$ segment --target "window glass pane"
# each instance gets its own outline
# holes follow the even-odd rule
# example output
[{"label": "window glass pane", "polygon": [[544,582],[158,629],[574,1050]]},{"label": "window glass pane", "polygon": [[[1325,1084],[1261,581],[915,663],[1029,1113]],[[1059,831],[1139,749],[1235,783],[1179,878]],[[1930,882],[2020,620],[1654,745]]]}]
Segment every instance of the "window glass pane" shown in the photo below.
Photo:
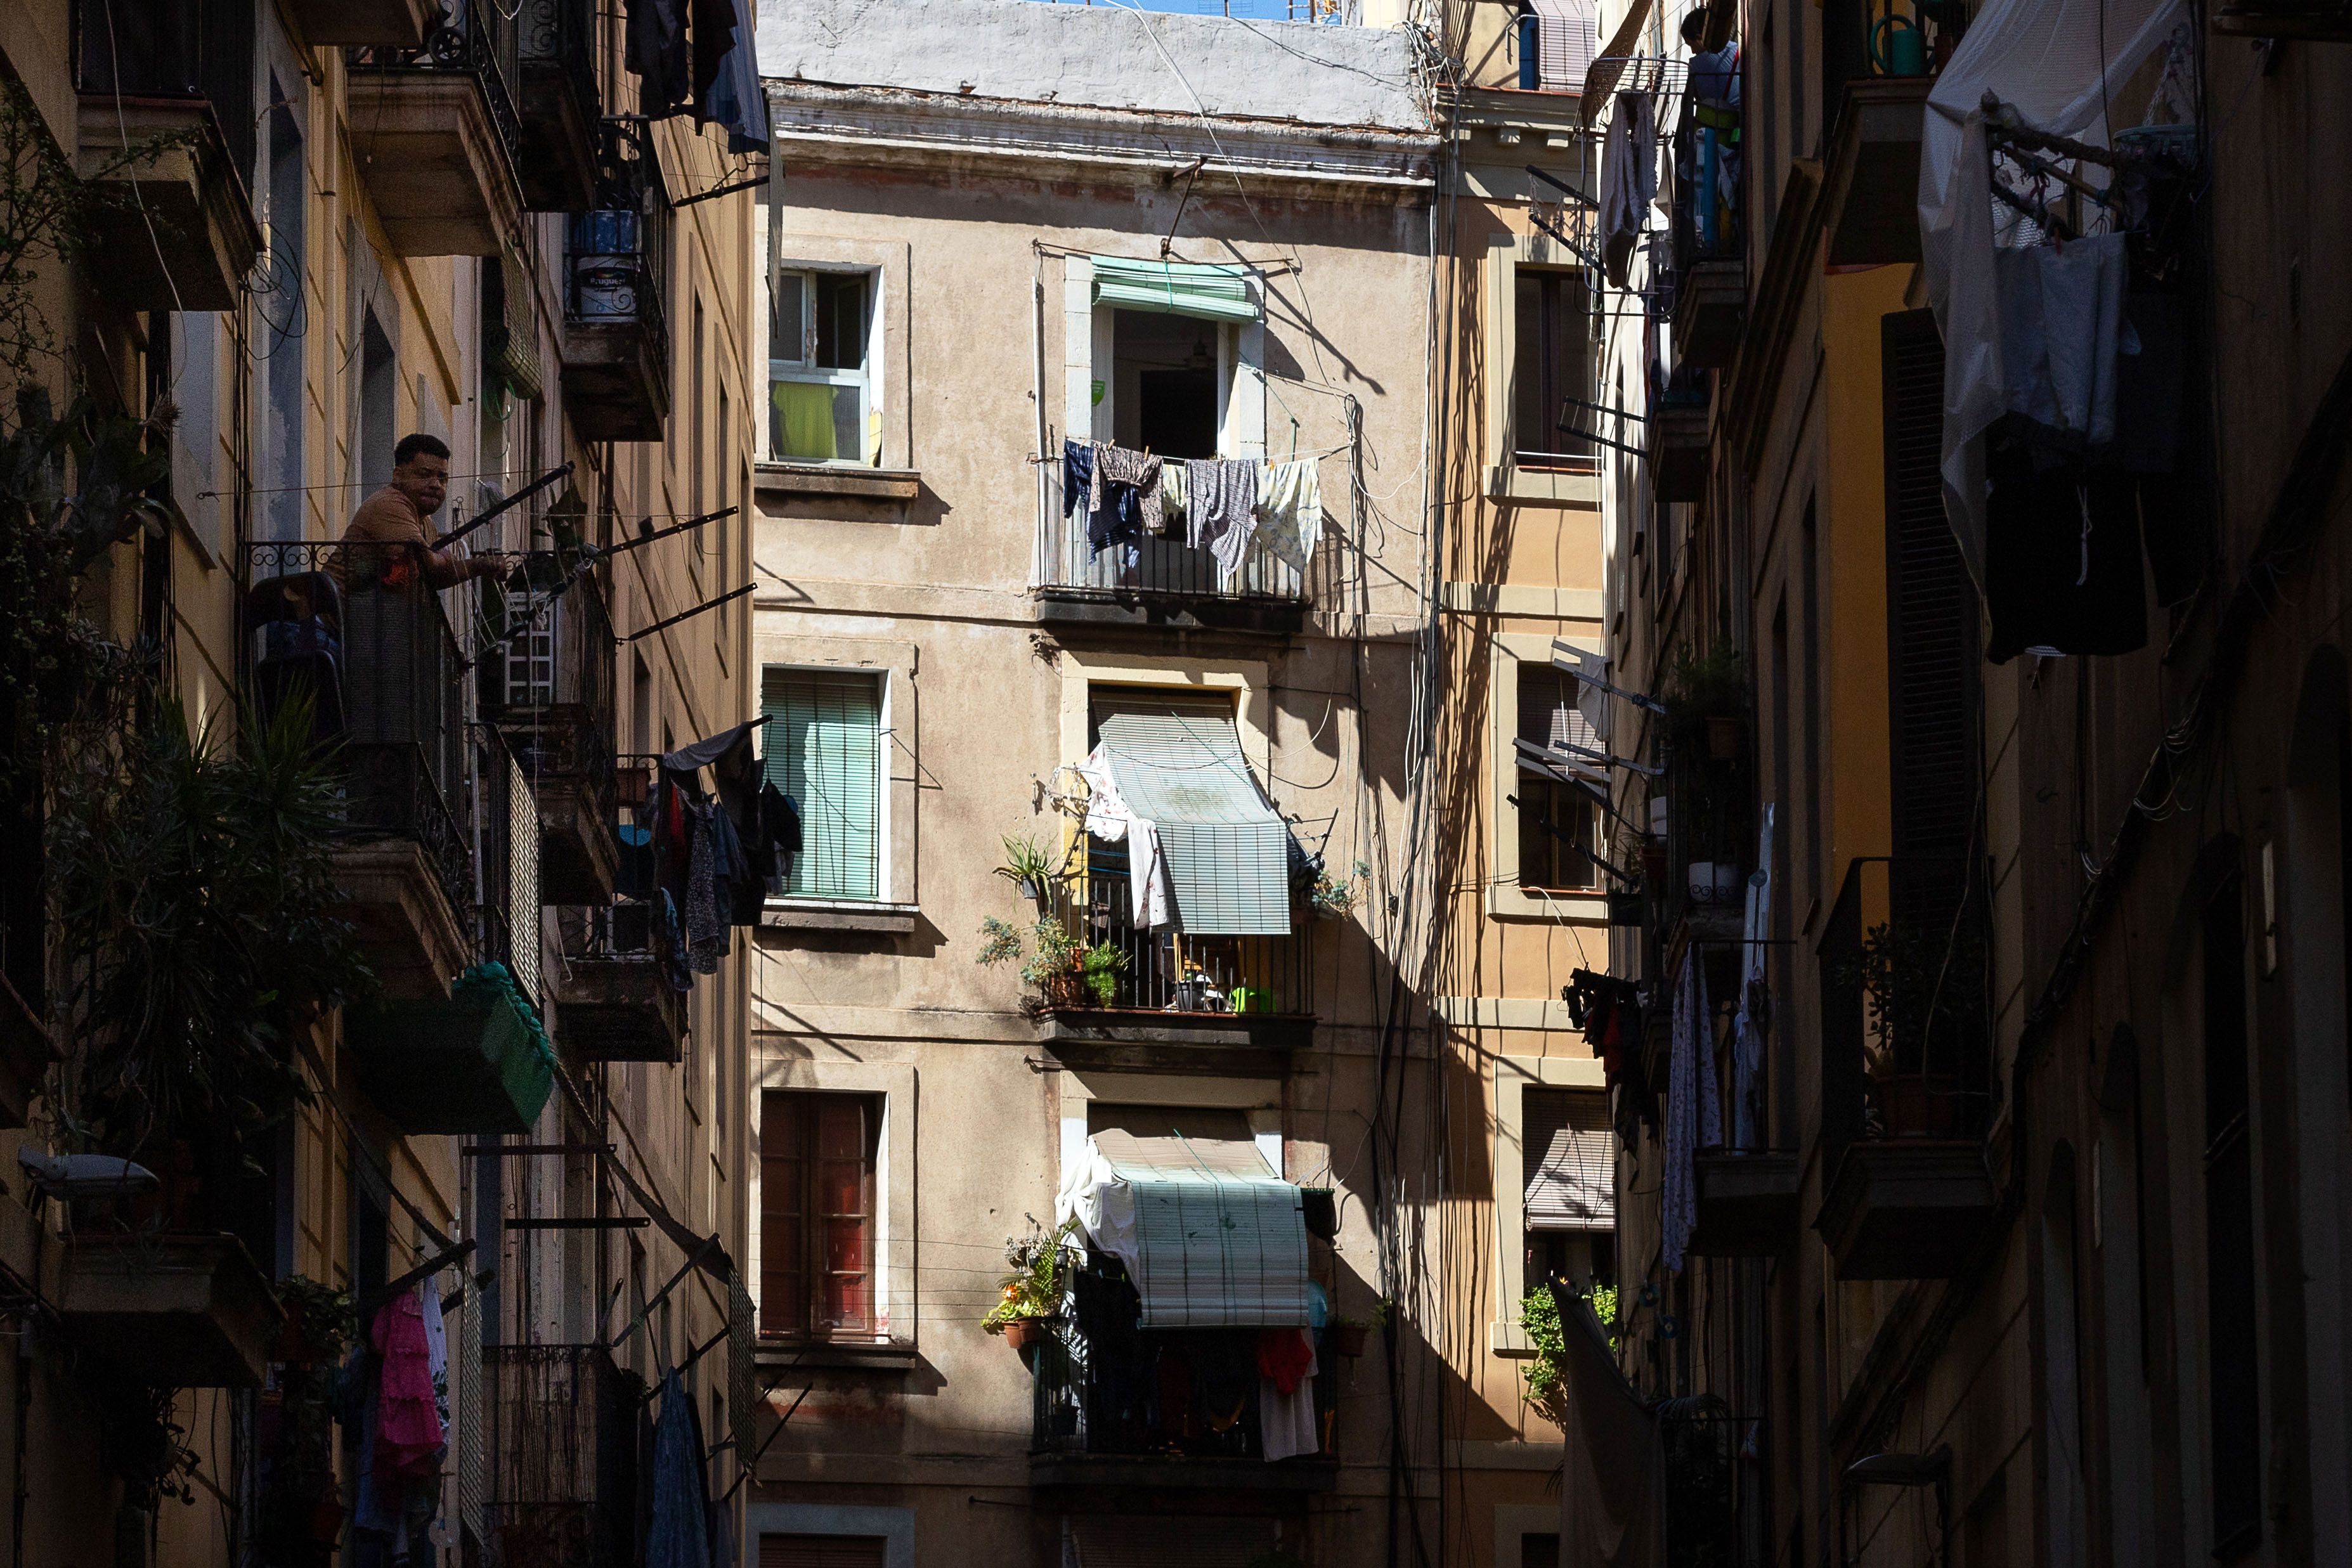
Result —
[{"label": "window glass pane", "polygon": [[787,891],[794,895],[849,899],[878,898],[880,777],[879,681],[872,678],[777,670],[768,676],[765,710],[772,719],[767,737],[767,778],[796,803],[803,822],[803,851],[793,865]]},{"label": "window glass pane", "polygon": [[1543,304],[1540,276],[1520,268],[1515,277],[1515,323],[1513,409],[1517,449],[1523,453],[1549,453],[1552,427],[1559,417],[1559,408],[1547,404],[1544,371]]},{"label": "window glass pane", "polygon": [[1519,801],[1520,885],[1550,890],[1583,890],[1594,886],[1594,870],[1588,852],[1594,845],[1595,811],[1589,799],[1569,786],[1524,775],[1517,780],[1516,793]]},{"label": "window glass pane", "polygon": [[819,1103],[818,1155],[824,1160],[862,1159],[865,1145],[863,1104],[855,1099],[835,1098]]},{"label": "window glass pane", "polygon": [[840,1330],[869,1330],[873,1324],[870,1280],[866,1276],[841,1274],[827,1277],[823,1327]]},{"label": "window glass pane", "polygon": [[1512,394],[1517,453],[1525,455],[1590,458],[1592,443],[1560,427],[1564,423],[1577,430],[1592,430],[1597,414],[1580,403],[1593,401],[1585,286],[1580,273],[1519,270],[1515,275],[1515,354]]},{"label": "window glass pane", "polygon": [[865,368],[866,346],[868,279],[864,274],[820,273],[814,276],[816,313],[816,363],[819,368],[856,370]]},{"label": "window glass pane", "polygon": [[778,274],[771,315],[772,329],[770,358],[797,363],[804,362],[806,350],[804,340],[806,276],[793,271]]},{"label": "window glass pane", "polygon": [[836,459],[862,462],[866,457],[863,425],[864,388],[855,385],[840,385],[832,388],[831,409],[834,455]]}]

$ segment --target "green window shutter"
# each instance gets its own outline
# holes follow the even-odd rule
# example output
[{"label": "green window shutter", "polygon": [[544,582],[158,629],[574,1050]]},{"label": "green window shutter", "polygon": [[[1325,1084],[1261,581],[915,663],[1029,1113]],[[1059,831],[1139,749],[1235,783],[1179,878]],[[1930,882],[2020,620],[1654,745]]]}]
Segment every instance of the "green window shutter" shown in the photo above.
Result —
[{"label": "green window shutter", "polygon": [[1118,308],[1238,322],[1256,321],[1262,313],[1253,296],[1248,268],[1232,265],[1174,263],[1100,256],[1093,257],[1095,302]]},{"label": "green window shutter", "polygon": [[876,676],[772,669],[764,678],[763,710],[771,721],[766,740],[766,777],[798,804],[804,842],[786,891],[795,896],[869,900],[878,898],[881,789],[880,682]]}]

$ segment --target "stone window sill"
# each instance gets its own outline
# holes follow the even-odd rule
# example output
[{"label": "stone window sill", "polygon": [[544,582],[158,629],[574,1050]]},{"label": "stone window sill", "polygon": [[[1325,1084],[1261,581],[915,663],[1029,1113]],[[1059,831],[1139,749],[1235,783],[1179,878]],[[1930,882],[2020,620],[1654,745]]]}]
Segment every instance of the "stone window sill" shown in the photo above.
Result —
[{"label": "stone window sill", "polygon": [[768,900],[761,912],[761,926],[771,929],[854,932],[902,936],[914,934],[919,915],[919,905],[864,901],[792,898]]},{"label": "stone window sill", "polygon": [[920,471],[887,469],[843,465],[782,463],[759,465],[755,470],[755,487],[761,495],[779,497],[849,498],[883,502],[911,503],[919,497],[921,487]]}]

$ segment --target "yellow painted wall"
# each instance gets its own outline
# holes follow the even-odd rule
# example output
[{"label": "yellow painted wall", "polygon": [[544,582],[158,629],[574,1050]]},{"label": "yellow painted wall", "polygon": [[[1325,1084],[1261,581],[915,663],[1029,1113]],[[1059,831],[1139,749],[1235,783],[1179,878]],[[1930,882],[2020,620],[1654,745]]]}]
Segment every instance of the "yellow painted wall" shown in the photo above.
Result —
[{"label": "yellow painted wall", "polygon": [[1881,318],[1905,308],[1910,265],[1830,272],[1823,279],[1822,325],[1826,442],[1821,523],[1828,561],[1829,605],[1822,622],[1832,875],[1840,879],[1852,858],[1889,853],[1891,840],[1881,342]]}]

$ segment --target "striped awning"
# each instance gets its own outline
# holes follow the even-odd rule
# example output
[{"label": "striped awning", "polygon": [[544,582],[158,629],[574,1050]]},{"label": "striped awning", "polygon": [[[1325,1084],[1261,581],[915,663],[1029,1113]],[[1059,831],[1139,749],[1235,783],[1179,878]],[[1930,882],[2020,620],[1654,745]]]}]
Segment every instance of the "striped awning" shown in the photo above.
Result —
[{"label": "striped awning", "polygon": [[1252,289],[1248,268],[1226,264],[1162,262],[1096,256],[1093,260],[1095,303],[1121,308],[1240,322],[1255,321],[1262,314]]},{"label": "striped awning", "polygon": [[1614,1228],[1614,1162],[1612,1132],[1604,1096],[1597,1093],[1529,1089],[1524,1097],[1522,1148],[1528,1179],[1524,1196],[1525,1226],[1529,1230],[1605,1231]]},{"label": "striped awning", "polygon": [[1138,697],[1100,714],[1097,758],[1109,768],[1117,790],[1132,817],[1154,823],[1168,868],[1177,929],[1195,935],[1286,935],[1290,932],[1288,831],[1248,768],[1230,712],[1210,712],[1197,706]]},{"label": "striped awning", "polygon": [[1253,1141],[1143,1136],[1108,1128],[1092,1135],[1078,1167],[1066,1175],[1058,1216],[1077,1216],[1090,1243],[1120,1259],[1141,1300],[1141,1328],[1305,1325],[1309,1321],[1307,1239],[1301,1190],[1275,1173]]}]

